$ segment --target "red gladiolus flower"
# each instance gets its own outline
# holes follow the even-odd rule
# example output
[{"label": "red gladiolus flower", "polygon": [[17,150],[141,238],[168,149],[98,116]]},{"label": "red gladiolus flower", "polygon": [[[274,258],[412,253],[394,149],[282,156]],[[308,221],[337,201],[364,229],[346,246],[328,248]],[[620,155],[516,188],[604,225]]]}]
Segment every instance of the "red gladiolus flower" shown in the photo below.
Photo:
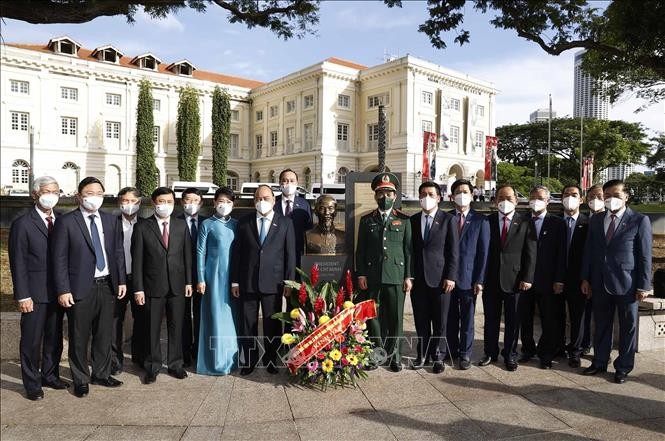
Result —
[{"label": "red gladiolus flower", "polygon": [[341,352],[345,355],[347,355],[349,351],[348,347],[346,346],[345,346],[341,348]]},{"label": "red gladiolus flower", "polygon": [[311,274],[310,278],[312,286],[316,285],[319,279],[319,268],[317,264],[315,264],[311,267],[310,274]]},{"label": "red gladiolus flower", "polygon": [[307,299],[307,293],[306,288],[304,283],[300,286],[298,297],[299,302],[303,307],[306,303]]},{"label": "red gladiolus flower", "polygon": [[314,304],[314,310],[317,315],[321,315],[324,309],[325,305],[325,303],[322,297],[317,297]]},{"label": "red gladiolus flower", "polygon": [[337,307],[341,308],[345,300],[345,295],[344,288],[342,287],[340,287],[337,294],[335,303]]},{"label": "red gladiolus flower", "polygon": [[354,347],[354,351],[357,352],[361,352],[363,349],[361,345],[357,345]]},{"label": "red gladiolus flower", "polygon": [[349,296],[351,296],[353,292],[353,283],[350,270],[346,270],[345,280],[346,292],[347,292]]},{"label": "red gladiolus flower", "polygon": [[350,363],[348,361],[345,357],[341,359],[341,362],[342,366],[346,366]]},{"label": "red gladiolus flower", "polygon": [[323,360],[325,358],[325,354],[321,352],[320,352],[316,354],[316,358],[320,360]]}]

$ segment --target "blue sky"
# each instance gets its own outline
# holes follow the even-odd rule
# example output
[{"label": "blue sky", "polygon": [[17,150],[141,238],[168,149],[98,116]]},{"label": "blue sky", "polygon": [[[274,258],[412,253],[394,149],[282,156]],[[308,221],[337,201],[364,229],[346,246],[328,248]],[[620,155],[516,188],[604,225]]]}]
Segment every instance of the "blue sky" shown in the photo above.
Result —
[{"label": "blue sky", "polygon": [[[464,26],[471,32],[471,43],[461,47],[453,42],[454,34],[447,36],[448,48],[442,51],[432,48],[426,36],[416,29],[427,17],[426,3],[422,2],[404,2],[404,8],[389,9],[381,2],[336,1],[322,3],[317,34],[287,41],[280,40],[268,31],[257,28],[250,30],[239,24],[229,24],[224,11],[212,5],[204,15],[187,10],[163,20],[151,20],[142,13],[137,15],[135,24],[129,25],[124,17],[104,17],[81,25],[33,25],[8,19],[1,25],[4,42],[43,43],[52,37],[67,34],[89,48],[111,43],[129,55],[150,51],[166,62],[187,58],[199,68],[266,81],[278,78],[332,56],[348,59],[366,65],[381,64],[385,52],[395,55],[410,54],[491,82],[501,91],[497,99],[497,124],[520,123],[528,120],[529,113],[539,107],[547,107],[547,94],[552,93],[554,110],[560,115],[572,114],[573,90],[573,50],[558,57],[549,56],[533,43],[519,38],[514,32],[496,29],[488,23],[492,16],[479,14],[467,7]],[[665,131],[665,104],[659,103],[636,115],[632,112],[640,103],[627,97],[610,111],[610,118],[641,122],[652,131]]]}]

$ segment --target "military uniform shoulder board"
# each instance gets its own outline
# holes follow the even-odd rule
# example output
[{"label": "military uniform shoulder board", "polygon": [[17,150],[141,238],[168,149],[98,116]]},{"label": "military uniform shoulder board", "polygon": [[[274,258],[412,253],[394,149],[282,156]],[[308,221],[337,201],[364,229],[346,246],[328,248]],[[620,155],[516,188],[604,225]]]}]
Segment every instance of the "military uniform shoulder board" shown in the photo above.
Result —
[{"label": "military uniform shoulder board", "polygon": [[396,217],[407,218],[409,218],[409,216],[405,213],[399,209],[393,209],[393,211]]}]

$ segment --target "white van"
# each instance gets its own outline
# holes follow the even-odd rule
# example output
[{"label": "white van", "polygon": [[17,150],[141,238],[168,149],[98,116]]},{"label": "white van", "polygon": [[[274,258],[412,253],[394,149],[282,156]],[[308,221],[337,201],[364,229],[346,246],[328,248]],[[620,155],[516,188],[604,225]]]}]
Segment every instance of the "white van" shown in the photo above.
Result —
[{"label": "white van", "polygon": [[275,183],[246,182],[242,184],[240,194],[240,199],[253,199],[256,191],[260,185],[264,185],[268,186],[274,191],[275,197],[282,194],[281,193],[280,185]]},{"label": "white van", "polygon": [[336,183],[334,184],[329,184],[313,183],[311,191],[312,198],[315,199],[324,194],[332,196],[336,200],[345,200],[345,190],[346,192],[345,184]]},{"label": "white van", "polygon": [[202,192],[204,199],[210,199],[214,198],[214,194],[219,187],[212,183],[206,182],[196,182],[180,181],[176,181],[172,183],[171,188],[175,193],[175,198],[180,199],[183,191],[189,188],[196,188]]}]

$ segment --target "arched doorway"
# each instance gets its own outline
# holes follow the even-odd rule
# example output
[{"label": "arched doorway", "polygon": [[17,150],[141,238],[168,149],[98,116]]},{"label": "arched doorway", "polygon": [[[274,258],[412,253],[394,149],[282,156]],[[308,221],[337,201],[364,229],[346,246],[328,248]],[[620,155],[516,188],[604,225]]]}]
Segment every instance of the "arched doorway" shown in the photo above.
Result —
[{"label": "arched doorway", "polygon": [[484,174],[485,176],[484,170],[478,170],[475,176],[476,180],[475,184],[477,188],[483,189],[485,188],[484,183]]},{"label": "arched doorway", "polygon": [[349,171],[348,170],[346,167],[340,167],[337,173],[337,183],[344,184],[345,182],[346,177]]},{"label": "arched doorway", "polygon": [[105,177],[105,193],[108,194],[117,195],[121,187],[121,170],[117,165],[111,164],[107,166]]},{"label": "arched doorway", "polygon": [[464,171],[461,165],[457,164],[454,164],[450,169],[448,173],[449,177],[453,177],[456,179],[462,179],[464,176]]},{"label": "arched doorway", "polygon": [[227,170],[227,175],[226,182],[228,187],[229,187],[235,192],[239,191],[239,177],[238,173],[229,170],[228,172]]},{"label": "arched doorway", "polygon": [[73,194],[77,191],[78,183],[80,180],[80,167],[73,162],[68,161],[63,164],[62,168],[63,172],[62,175],[62,179],[60,183],[60,187],[65,194]]},{"label": "arched doorway", "polygon": [[29,183],[30,165],[28,162],[22,159],[16,159],[12,164],[12,185],[14,189],[24,189],[28,190]]},{"label": "arched doorway", "polygon": [[260,182],[261,178],[261,176],[260,171],[259,173],[258,171],[254,173],[254,182]]},{"label": "arched doorway", "polygon": [[275,172],[274,170],[270,170],[268,175],[268,179],[270,183],[274,183],[275,181]]}]

